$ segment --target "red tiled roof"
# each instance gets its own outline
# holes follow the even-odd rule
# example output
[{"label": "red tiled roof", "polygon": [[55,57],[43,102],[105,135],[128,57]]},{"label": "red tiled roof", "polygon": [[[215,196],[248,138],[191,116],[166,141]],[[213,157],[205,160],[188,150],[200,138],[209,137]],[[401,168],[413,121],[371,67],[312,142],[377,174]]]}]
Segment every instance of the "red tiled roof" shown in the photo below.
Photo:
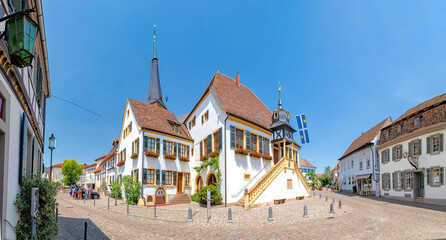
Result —
[{"label": "red tiled roof", "polygon": [[[240,88],[237,87],[235,80],[221,73],[217,72],[214,76],[195,107],[194,110],[197,106],[206,95],[210,89],[214,92],[223,109],[230,115],[236,116],[259,126],[265,129],[272,123],[272,113],[254,93],[248,88],[242,84]],[[193,111],[188,115],[188,119],[193,112]],[[257,115],[259,118],[256,117],[256,113]]]},{"label": "red tiled roof", "polygon": [[101,166],[100,164],[94,172],[95,173],[102,171],[101,170]]},{"label": "red tiled roof", "polygon": [[52,166],[53,168],[56,167],[63,167],[63,164],[57,164]]},{"label": "red tiled roof", "polygon": [[[159,132],[182,138],[188,140],[193,140],[189,132],[184,124],[178,122],[174,114],[170,111],[165,108],[157,102],[151,104],[132,99],[129,99],[131,105],[136,117],[139,124],[142,128]],[[170,124],[171,122],[180,126],[178,134],[175,132]]]},{"label": "red tiled roof", "polygon": [[101,165],[105,164],[108,160],[112,159],[115,155],[115,149],[113,146],[112,148],[108,154],[104,156],[106,157],[103,158],[103,161],[99,164]]},{"label": "red tiled roof", "polygon": [[84,169],[87,168],[89,168],[98,164],[96,163],[88,165],[83,165]]},{"label": "red tiled roof", "polygon": [[387,118],[381,122],[356,139],[355,139],[344,153],[339,160],[343,159],[343,158],[362,147],[371,142],[376,136],[383,127],[384,125],[390,118]]},{"label": "red tiled roof", "polygon": [[334,169],[332,170],[337,170],[339,167],[339,162],[338,162]]},{"label": "red tiled roof", "polygon": [[315,166],[311,164],[308,160],[301,158],[299,158],[299,165],[302,167],[312,168],[316,168]]},{"label": "red tiled roof", "polygon": [[416,113],[424,110],[425,109],[435,105],[440,104],[443,102],[446,102],[446,93],[443,94],[438,96],[424,102],[408,110],[397,119],[393,122],[395,123]]},{"label": "red tiled roof", "polygon": [[318,177],[316,178],[319,178],[324,174],[320,173],[315,175]]},{"label": "red tiled roof", "polygon": [[102,159],[107,155],[104,155],[94,160],[95,161],[97,161]]}]

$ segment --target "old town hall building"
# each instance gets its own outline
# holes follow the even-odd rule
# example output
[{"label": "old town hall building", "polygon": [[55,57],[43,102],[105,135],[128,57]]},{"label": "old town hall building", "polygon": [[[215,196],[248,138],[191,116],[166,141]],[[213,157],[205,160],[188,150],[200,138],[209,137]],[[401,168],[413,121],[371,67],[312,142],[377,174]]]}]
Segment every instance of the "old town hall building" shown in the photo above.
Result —
[{"label": "old town hall building", "polygon": [[[279,94],[278,108],[271,112],[250,89],[240,83],[240,74],[236,75],[236,80],[217,72],[194,107],[188,114],[176,117],[165,105],[161,89],[155,43],[148,100],[144,102],[128,98],[126,103],[118,145],[116,149],[116,175],[118,180],[127,175],[132,176],[134,180],[142,184],[142,198],[139,204],[146,204],[190,201],[189,196],[197,192],[202,186],[213,185],[217,186],[226,205],[242,205],[247,209],[255,205],[265,204],[278,200],[289,200],[309,196],[309,188],[299,168],[299,146],[293,139],[294,130],[289,123],[290,113],[283,109]],[[218,159],[210,164],[211,159]]]}]

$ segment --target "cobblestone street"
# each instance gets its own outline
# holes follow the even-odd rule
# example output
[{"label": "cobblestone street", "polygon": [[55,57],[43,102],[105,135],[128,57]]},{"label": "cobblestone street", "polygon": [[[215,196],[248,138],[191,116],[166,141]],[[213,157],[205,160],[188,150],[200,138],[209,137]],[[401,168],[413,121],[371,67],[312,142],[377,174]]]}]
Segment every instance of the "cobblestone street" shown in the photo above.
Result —
[{"label": "cobblestone street", "polygon": [[[437,239],[446,237],[446,207],[393,201],[380,198],[372,198],[347,195],[325,191],[317,191],[315,197],[272,206],[274,222],[268,221],[268,207],[255,208],[245,212],[241,207],[232,207],[234,224],[227,223],[227,208],[217,207],[212,209],[212,218],[207,222],[206,209],[195,203],[157,207],[157,217],[154,218],[154,207],[146,207],[130,206],[127,214],[127,206],[121,201],[115,206],[114,199],[110,199],[110,210],[107,209],[107,197],[96,201],[96,207],[91,199],[86,202],[73,200],[66,194],[58,195],[60,231],[57,239],[83,239],[84,229],[84,222],[88,221],[88,239],[213,239],[217,238],[244,239],[390,239]],[[193,222],[186,222],[189,206],[193,211]],[[308,205],[309,218],[303,218],[303,205]],[[329,214],[330,203],[335,199],[335,214]],[[338,209],[338,200],[342,201],[342,209]],[[324,200],[328,195],[328,203]],[[322,194],[321,200],[318,194]]]}]

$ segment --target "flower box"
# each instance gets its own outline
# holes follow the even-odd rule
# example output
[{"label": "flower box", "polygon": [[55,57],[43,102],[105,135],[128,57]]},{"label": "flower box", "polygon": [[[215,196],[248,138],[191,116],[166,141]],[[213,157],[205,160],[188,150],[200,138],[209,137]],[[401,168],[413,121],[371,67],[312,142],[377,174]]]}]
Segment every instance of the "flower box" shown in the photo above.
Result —
[{"label": "flower box", "polygon": [[206,155],[204,155],[200,157],[200,161],[204,161],[208,160],[209,157]]},{"label": "flower box", "polygon": [[123,160],[119,162],[118,161],[117,166],[123,166],[121,165],[125,164],[125,160]]},{"label": "flower box", "polygon": [[268,160],[272,160],[272,156],[271,156],[267,154],[263,154],[263,159]]},{"label": "flower box", "polygon": [[164,158],[167,159],[176,160],[176,156],[172,154],[164,154]]},{"label": "flower box", "polygon": [[159,154],[155,152],[150,151],[146,151],[145,154],[146,156],[151,157],[158,158],[159,156]]},{"label": "flower box", "polygon": [[137,153],[133,153],[130,158],[134,159],[139,157],[139,154]]},{"label": "flower box", "polygon": [[249,153],[249,151],[245,149],[237,148],[235,149],[235,153],[243,155],[248,155]]},{"label": "flower box", "polygon": [[264,155],[260,153],[255,151],[252,151],[248,154],[250,154],[250,156],[258,158],[260,158]]},{"label": "flower box", "polygon": [[189,162],[189,159],[186,157],[179,157],[180,162],[181,161],[184,161]]},{"label": "flower box", "polygon": [[219,156],[220,152],[218,149],[217,151],[216,151],[209,153],[208,157],[212,157],[210,158],[214,157]]}]

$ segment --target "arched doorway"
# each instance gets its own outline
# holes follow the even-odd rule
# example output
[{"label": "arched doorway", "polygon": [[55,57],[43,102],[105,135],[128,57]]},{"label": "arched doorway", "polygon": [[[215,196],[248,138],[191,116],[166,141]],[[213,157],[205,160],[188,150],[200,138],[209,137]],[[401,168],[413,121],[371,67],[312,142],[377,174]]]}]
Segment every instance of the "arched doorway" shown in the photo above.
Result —
[{"label": "arched doorway", "polygon": [[203,180],[201,176],[201,174],[197,175],[195,182],[195,193],[199,193],[198,192],[203,186]]},{"label": "arched doorway", "polygon": [[215,185],[216,186],[217,181],[215,173],[211,172],[210,172],[207,177],[206,184],[207,186],[211,185]]},{"label": "arched doorway", "polygon": [[158,188],[155,193],[156,195],[156,203],[159,204],[165,204],[165,190],[162,188]]}]

